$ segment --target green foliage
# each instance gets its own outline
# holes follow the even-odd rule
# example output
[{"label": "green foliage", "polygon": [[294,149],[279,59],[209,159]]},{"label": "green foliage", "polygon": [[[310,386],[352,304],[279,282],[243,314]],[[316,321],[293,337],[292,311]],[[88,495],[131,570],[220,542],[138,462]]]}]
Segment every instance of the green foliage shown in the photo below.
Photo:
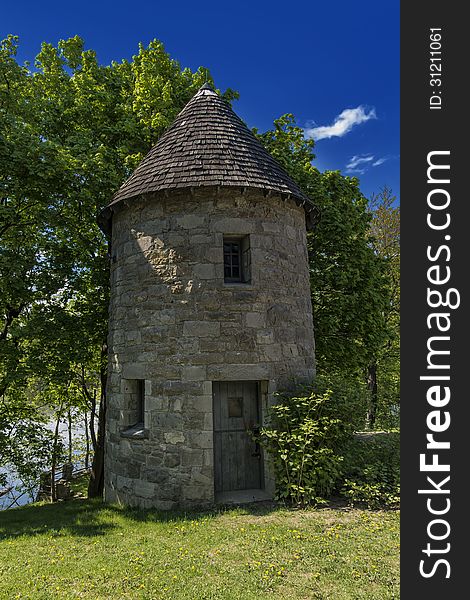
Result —
[{"label": "green foliage", "polygon": [[313,316],[315,334],[317,370],[322,373],[334,373],[362,381],[366,379],[369,385],[369,402],[358,429],[363,429],[366,413],[370,427],[377,425],[389,427],[398,425],[399,385],[399,208],[395,207],[396,199],[386,187],[369,203],[360,190],[358,179],[342,176],[338,171],[321,173],[312,165],[314,142],[304,138],[303,130],[297,126],[292,115],[285,115],[274,122],[274,129],[258,136],[267,149],[272,153],[315,203],[320,213],[320,219],[308,236]]},{"label": "green foliage", "polygon": [[[161,42],[154,40],[145,48],[142,44],[132,59],[101,66],[94,51],[85,49],[83,40],[77,36],[53,45],[44,42],[32,68],[16,61],[18,38],[9,35],[0,45],[0,398],[0,419],[3,451],[2,460],[13,453],[16,438],[26,440],[44,415],[51,416],[69,405],[93,410],[93,393],[101,387],[97,400],[104,397],[109,272],[106,240],[96,222],[96,216],[177,114],[205,81],[212,82],[209,71],[201,66],[196,72],[183,68],[167,54]],[[229,101],[237,97],[236,91],[227,90],[223,96]],[[14,436],[8,436],[9,426],[22,422],[23,429],[13,428]]]},{"label": "green foliage", "polygon": [[274,468],[278,498],[300,505],[324,503],[333,493],[338,492],[347,498],[351,504],[362,504],[369,508],[394,507],[398,505],[400,492],[400,465],[399,436],[397,432],[353,434],[362,424],[368,400],[365,384],[359,385],[354,378],[349,380],[336,376],[319,376],[311,386],[303,388],[296,393],[278,393],[278,401],[271,409],[271,419],[269,425],[261,429],[258,440],[268,453]]},{"label": "green foliage", "polygon": [[33,399],[27,399],[15,389],[11,389],[8,400],[0,400],[0,465],[5,468],[13,467],[15,475],[15,482],[11,480],[6,472],[0,472],[0,487],[14,484],[19,489],[33,489],[39,478],[39,474],[49,466],[53,442],[53,433],[47,426],[47,418]]},{"label": "green foliage", "polygon": [[315,155],[313,151],[315,141],[305,139],[303,129],[296,125],[295,118],[292,114],[285,114],[274,121],[274,129],[260,134],[256,129],[252,130],[265,147],[290,175],[305,191],[314,201],[321,192],[321,173],[312,165]]},{"label": "green foliage", "polygon": [[316,342],[316,358],[319,370],[328,373],[356,374],[362,378],[371,358],[382,345],[386,336],[386,327],[384,316],[387,301],[385,261],[373,248],[370,226],[372,215],[368,208],[367,200],[361,193],[358,179],[343,176],[337,171],[320,173],[312,164],[314,141],[304,139],[303,130],[297,126],[292,115],[285,115],[274,122],[274,129],[258,135],[259,139],[310,197],[320,211],[320,220],[308,237],[313,313]]},{"label": "green foliage", "polygon": [[344,484],[342,488],[342,494],[348,498],[351,504],[363,504],[369,508],[394,507],[398,505],[400,493],[400,458],[399,435],[397,431],[371,434],[362,434],[353,438],[346,449],[344,459]]},{"label": "green foliage", "polygon": [[337,378],[324,378],[319,376],[311,386],[303,388],[298,394],[284,393],[278,394],[277,401],[271,409],[271,425],[260,430],[258,440],[271,457],[275,473],[278,498],[301,505],[322,503],[333,491],[342,472],[342,449],[347,440],[351,437],[358,414],[364,411],[364,398],[363,391]]},{"label": "green foliage", "polygon": [[386,283],[383,260],[372,250],[369,229],[371,216],[367,209],[367,201],[361,193],[357,179],[343,177],[337,172],[327,172],[322,175],[323,193],[317,199],[321,213],[321,220],[315,231],[309,236],[312,300],[315,327],[317,359],[321,369],[329,372],[358,373],[362,374],[370,359],[383,342],[386,332],[383,316],[387,298],[385,291]]},{"label": "green foliage", "polygon": [[384,314],[387,335],[377,353],[375,359],[377,370],[377,390],[375,427],[388,429],[399,426],[400,378],[400,209],[396,198],[389,188],[385,187],[371,199],[370,206],[372,213],[371,231],[374,250],[384,261],[386,272],[386,282],[385,291],[387,299]]}]

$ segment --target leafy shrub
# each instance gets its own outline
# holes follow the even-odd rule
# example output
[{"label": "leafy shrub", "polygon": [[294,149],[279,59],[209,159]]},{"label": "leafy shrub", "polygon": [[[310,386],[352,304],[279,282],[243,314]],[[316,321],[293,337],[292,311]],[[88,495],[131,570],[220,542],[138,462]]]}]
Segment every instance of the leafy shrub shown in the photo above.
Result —
[{"label": "leafy shrub", "polygon": [[318,377],[312,385],[301,389],[298,394],[284,393],[277,394],[277,402],[271,409],[271,421],[269,426],[262,428],[256,439],[271,456],[277,484],[277,497],[297,504],[318,504],[324,502],[335,488],[342,472],[342,449],[353,432],[358,405],[363,405],[363,398],[360,390],[341,380],[323,377]]},{"label": "leafy shrub", "polygon": [[385,432],[372,434],[360,434],[353,437],[345,451],[343,467],[344,471],[344,482],[341,492],[353,504],[364,504],[370,508],[378,508],[382,506],[394,507],[398,505],[400,492],[399,432]]}]

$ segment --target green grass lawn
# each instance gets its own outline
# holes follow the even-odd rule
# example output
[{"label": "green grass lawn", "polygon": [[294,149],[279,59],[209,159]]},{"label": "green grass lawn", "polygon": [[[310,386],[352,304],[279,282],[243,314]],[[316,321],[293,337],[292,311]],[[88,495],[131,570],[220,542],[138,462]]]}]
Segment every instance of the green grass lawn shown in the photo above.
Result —
[{"label": "green grass lawn", "polygon": [[260,506],[187,514],[171,514],[126,509],[82,499],[56,504],[37,504],[0,513],[0,599],[51,599],[56,598],[202,600],[323,599],[342,600],[367,599],[382,600],[399,598],[399,512],[374,512],[345,508],[309,510],[292,510],[270,506]]}]

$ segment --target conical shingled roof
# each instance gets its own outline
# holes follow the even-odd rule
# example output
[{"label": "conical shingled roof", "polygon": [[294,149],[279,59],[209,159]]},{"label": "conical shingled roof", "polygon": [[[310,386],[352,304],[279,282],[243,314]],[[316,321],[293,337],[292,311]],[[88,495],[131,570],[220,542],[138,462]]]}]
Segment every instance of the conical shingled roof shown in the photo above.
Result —
[{"label": "conical shingled roof", "polygon": [[214,186],[252,188],[290,195],[309,212],[316,209],[312,202],[268,152],[231,108],[229,104],[216,94],[209,85],[205,84],[186,105],[160,139],[114,196],[100,216],[102,221],[111,216],[112,209],[123,200],[151,192],[203,186]]}]

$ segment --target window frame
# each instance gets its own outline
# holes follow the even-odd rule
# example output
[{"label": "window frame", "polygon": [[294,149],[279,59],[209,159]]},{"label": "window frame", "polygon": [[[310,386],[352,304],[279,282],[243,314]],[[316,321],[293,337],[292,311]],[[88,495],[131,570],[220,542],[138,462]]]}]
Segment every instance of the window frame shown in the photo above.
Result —
[{"label": "window frame", "polygon": [[[251,253],[250,238],[249,234],[245,235],[234,235],[224,234],[223,239],[223,257],[224,279],[224,283],[231,284],[251,284]],[[229,254],[225,250],[226,243],[227,244],[237,245],[238,251],[235,255],[231,250]],[[233,272],[234,266],[239,268],[239,276],[235,276],[231,275],[227,276],[225,271],[227,267]],[[234,265],[231,259],[229,265],[226,264],[226,259],[227,253],[231,258],[234,256],[238,256],[238,265]]]},{"label": "window frame", "polygon": [[[223,242],[224,276],[224,282],[229,283],[242,283],[244,280],[243,275],[242,252],[242,247],[241,238],[231,237],[224,236]],[[239,275],[237,276],[233,276],[234,267],[238,267]],[[233,265],[233,257],[238,256],[238,265]],[[226,252],[225,248],[227,244],[232,247],[230,252]],[[227,254],[230,258],[230,264],[226,265],[226,258]],[[231,275],[226,276],[226,268],[230,268]],[[233,252],[234,245],[238,249],[237,253]]]}]

